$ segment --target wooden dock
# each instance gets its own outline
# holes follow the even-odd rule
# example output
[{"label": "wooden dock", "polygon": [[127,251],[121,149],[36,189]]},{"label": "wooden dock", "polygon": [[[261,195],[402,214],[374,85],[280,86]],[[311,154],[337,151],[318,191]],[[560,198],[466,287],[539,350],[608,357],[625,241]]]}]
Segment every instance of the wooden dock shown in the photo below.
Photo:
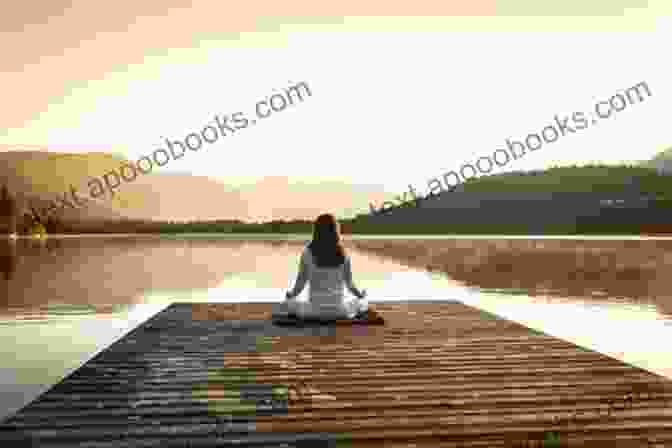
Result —
[{"label": "wooden dock", "polygon": [[386,326],[332,326],[278,327],[268,320],[272,304],[173,304],[119,340],[0,425],[1,447],[213,447],[217,446],[258,447],[547,447],[570,446],[607,447],[672,447],[672,381],[457,302],[383,302],[373,306],[386,318]]}]

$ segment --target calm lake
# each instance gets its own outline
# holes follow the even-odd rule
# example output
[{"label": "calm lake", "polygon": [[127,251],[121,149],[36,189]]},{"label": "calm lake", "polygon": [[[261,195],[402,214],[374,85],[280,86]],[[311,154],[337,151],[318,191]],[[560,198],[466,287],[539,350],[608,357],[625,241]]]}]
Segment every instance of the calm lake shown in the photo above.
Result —
[{"label": "calm lake", "polygon": [[[147,318],[174,302],[257,302],[280,301],[295,279],[299,254],[310,236],[183,235],[97,236],[56,236],[43,240],[0,238],[0,419],[9,416]],[[565,256],[581,258],[591,244],[609,247],[616,260],[629,257],[621,248],[623,241],[657,251],[655,272],[668,274],[656,290],[646,288],[647,282],[632,283],[641,290],[626,289],[605,273],[602,288],[613,292],[600,294],[577,278],[566,279],[567,294],[554,294],[523,287],[512,287],[509,280],[472,276],[469,282],[452,278],[449,274],[406,266],[401,259],[357,249],[347,243],[352,259],[356,286],[367,289],[370,301],[455,299],[672,379],[672,301],[667,286],[672,264],[672,239],[618,238],[564,238]],[[498,250],[511,250],[534,239],[554,239],[541,237],[460,236],[460,244],[487,256],[494,239],[503,241]],[[346,241],[418,240],[430,247],[452,237],[345,237]],[[514,269],[510,275],[525,285],[526,276],[532,276],[532,269]],[[558,290],[558,278],[554,276],[554,287]]]}]

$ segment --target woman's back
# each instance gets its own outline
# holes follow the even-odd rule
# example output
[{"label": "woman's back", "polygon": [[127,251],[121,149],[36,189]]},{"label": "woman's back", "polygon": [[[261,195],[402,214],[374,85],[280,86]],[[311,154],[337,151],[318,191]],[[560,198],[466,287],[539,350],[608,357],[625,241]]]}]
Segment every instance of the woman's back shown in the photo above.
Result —
[{"label": "woman's back", "polygon": [[306,247],[302,256],[305,258],[307,272],[308,276],[309,296],[309,301],[322,305],[339,305],[343,302],[344,296],[344,285],[346,282],[346,263],[349,267],[349,257],[345,257],[344,263],[339,266],[331,267],[318,267],[315,258],[312,254],[310,248]]}]

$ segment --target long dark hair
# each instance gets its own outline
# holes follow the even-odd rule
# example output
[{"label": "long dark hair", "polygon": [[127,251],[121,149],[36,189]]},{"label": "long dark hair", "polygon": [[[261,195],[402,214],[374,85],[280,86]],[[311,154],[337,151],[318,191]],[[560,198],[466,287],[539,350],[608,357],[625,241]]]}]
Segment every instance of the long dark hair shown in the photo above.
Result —
[{"label": "long dark hair", "polygon": [[313,256],[318,267],[336,267],[342,265],[345,261],[345,251],[340,242],[337,222],[334,216],[330,214],[322,214],[315,220],[313,231],[313,238],[311,242],[308,246]]}]

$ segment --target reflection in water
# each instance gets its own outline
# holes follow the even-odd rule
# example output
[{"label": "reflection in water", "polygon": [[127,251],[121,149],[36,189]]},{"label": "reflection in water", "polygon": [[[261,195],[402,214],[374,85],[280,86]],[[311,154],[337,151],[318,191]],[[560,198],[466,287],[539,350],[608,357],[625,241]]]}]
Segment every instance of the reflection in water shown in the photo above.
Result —
[{"label": "reflection in water", "polygon": [[20,259],[19,254],[23,255],[30,254],[39,256],[41,254],[55,254],[62,246],[61,241],[57,239],[39,238],[10,238],[2,236],[0,239],[0,270],[4,280],[11,280],[16,272]]},{"label": "reflection in water", "polygon": [[0,237],[0,270],[2,273],[4,280],[8,280],[12,278],[13,273],[16,271],[17,261],[17,240],[13,238]]},{"label": "reflection in water", "polygon": [[668,240],[534,240],[509,239],[483,240],[447,239],[443,240],[413,241],[396,240],[388,241],[355,241],[352,247],[391,258],[417,268],[443,273],[467,286],[476,287],[480,290],[505,291],[507,295],[519,293],[534,296],[604,300],[656,304],[664,313],[672,313],[672,303],[669,299],[672,283],[669,279],[672,266],[672,241]]},{"label": "reflection in water", "polygon": [[131,237],[125,238],[63,238],[51,237],[47,239],[22,238],[17,240],[0,239],[0,268],[3,272],[3,286],[0,290],[0,319],[4,316],[61,314],[62,304],[79,307],[80,312],[106,314],[111,312],[113,306],[142,303],[144,294],[154,290],[188,291],[194,289],[215,287],[236,270],[225,271],[221,266],[240,257],[239,251],[244,241],[231,241],[221,244],[214,240],[169,239],[160,241],[156,238]]},{"label": "reflection in water", "polygon": [[[102,315],[115,314],[114,307],[144,303],[165,304],[177,301],[280,301],[295,278],[299,254],[306,239],[270,239],[244,240],[202,235],[196,238],[172,236],[168,238],[151,236],[62,238],[53,237],[43,240],[0,238],[0,268],[2,275],[0,293],[0,318],[17,319],[95,313]],[[538,302],[569,298],[596,302],[653,304],[663,313],[672,314],[670,270],[672,263],[672,241],[640,240],[456,239],[398,240],[378,240],[346,239],[345,244],[353,252],[355,281],[370,292],[373,301],[386,298],[446,298],[445,276],[466,288],[476,288],[480,291],[535,297]],[[399,263],[411,266],[405,270]]]}]

